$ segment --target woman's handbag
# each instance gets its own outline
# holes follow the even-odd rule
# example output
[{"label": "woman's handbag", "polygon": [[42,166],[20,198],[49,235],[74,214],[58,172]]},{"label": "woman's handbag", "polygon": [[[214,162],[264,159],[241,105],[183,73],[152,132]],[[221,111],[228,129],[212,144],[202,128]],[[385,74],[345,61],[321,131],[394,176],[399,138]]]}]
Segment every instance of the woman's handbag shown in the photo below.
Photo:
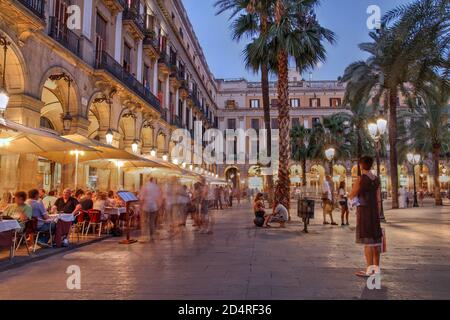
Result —
[{"label": "woman's handbag", "polygon": [[386,233],[385,228],[382,228],[382,242],[381,251],[382,253],[386,253],[387,252],[387,248]]}]

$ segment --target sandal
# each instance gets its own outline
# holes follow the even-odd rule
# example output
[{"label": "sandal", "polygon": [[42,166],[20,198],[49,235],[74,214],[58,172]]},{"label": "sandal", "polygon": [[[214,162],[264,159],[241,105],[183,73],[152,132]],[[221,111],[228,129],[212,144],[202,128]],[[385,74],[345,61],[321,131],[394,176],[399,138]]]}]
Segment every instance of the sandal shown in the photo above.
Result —
[{"label": "sandal", "polygon": [[354,274],[359,277],[368,278],[370,275],[365,271],[359,271]]}]

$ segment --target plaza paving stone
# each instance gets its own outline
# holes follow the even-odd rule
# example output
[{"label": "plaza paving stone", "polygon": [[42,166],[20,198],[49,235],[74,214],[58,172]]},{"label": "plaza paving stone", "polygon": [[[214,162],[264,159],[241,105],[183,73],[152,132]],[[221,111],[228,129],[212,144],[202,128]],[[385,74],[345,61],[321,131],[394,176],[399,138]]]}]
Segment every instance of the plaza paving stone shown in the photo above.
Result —
[{"label": "plaza paving stone", "polygon": [[[0,272],[0,299],[177,299],[450,299],[450,207],[434,208],[430,203],[426,208],[386,211],[387,223],[388,252],[382,256],[383,277],[381,290],[368,290],[364,281],[353,274],[364,265],[362,248],[354,243],[354,214],[351,213],[351,227],[322,226],[321,212],[316,212],[316,218],[312,223],[309,234],[302,233],[300,223],[295,216],[287,228],[257,229],[252,225],[252,215],[248,203],[242,203],[240,207],[217,212],[214,235],[204,235],[193,231],[190,225],[181,233],[171,238],[165,237],[153,244],[118,245],[118,239],[110,239],[11,270]],[[78,265],[81,269],[81,290],[68,290],[66,284],[67,277],[66,270],[69,265]]]}]

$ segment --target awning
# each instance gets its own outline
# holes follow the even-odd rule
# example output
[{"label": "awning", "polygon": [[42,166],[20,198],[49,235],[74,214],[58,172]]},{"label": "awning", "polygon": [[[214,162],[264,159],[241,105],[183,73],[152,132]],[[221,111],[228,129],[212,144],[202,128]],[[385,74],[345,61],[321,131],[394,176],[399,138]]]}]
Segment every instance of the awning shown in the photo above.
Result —
[{"label": "awning", "polygon": [[[79,156],[79,163],[83,162],[95,160],[127,160],[140,161],[144,159],[139,156],[126,151],[111,146],[92,139],[90,139],[78,134],[71,135],[67,135],[62,137],[71,141],[90,147],[96,151],[94,152],[90,152]],[[39,155],[50,160],[63,164],[74,163],[76,158],[68,152],[45,152],[39,153]]]},{"label": "awning", "polygon": [[41,129],[31,128],[4,118],[0,118],[0,154],[37,154],[50,151],[59,153],[76,149],[88,153],[95,150],[83,144],[59,136],[53,133]]},{"label": "awning", "polygon": [[97,160],[89,161],[85,163],[92,167],[99,169],[117,169],[119,168],[125,170],[147,168],[159,168],[161,165],[153,161],[143,158],[139,158],[139,160]]}]

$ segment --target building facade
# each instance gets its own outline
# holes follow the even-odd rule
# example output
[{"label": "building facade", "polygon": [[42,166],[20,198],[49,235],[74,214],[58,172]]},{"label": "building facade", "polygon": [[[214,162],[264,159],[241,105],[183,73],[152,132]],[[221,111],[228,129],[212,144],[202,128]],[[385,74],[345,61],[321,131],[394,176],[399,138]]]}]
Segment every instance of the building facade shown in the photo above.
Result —
[{"label": "building facade", "polygon": [[[195,121],[202,121],[203,130],[210,128],[229,129],[264,129],[261,91],[260,84],[243,80],[216,80],[210,70],[181,0],[0,0],[0,36],[8,42],[7,51],[0,50],[0,60],[2,65],[6,54],[6,90],[10,97],[5,117],[30,127],[43,128],[61,135],[75,134],[111,144],[118,148],[144,155],[154,152],[158,157],[169,156],[174,145],[170,138],[174,129],[186,129],[193,137]],[[38,187],[50,189],[72,186],[75,166],[53,163],[33,155],[0,155],[0,192]],[[324,116],[345,110],[342,105],[345,87],[337,81],[304,81],[296,71],[290,71],[290,97],[292,125],[299,124],[310,127]],[[145,179],[142,175],[122,173],[122,177],[117,177],[114,170],[90,168],[87,164],[78,167],[79,188],[116,189],[118,178],[126,189],[137,190]],[[202,164],[203,168],[228,179],[248,187],[261,185],[261,179],[250,165],[228,165]],[[323,179],[323,167],[319,164],[309,163],[308,168],[311,187],[318,187]],[[276,83],[271,83],[272,128],[277,128]],[[342,164],[347,176],[351,177],[352,163]],[[71,119],[69,128],[64,127],[63,117]],[[299,168],[292,164],[292,171],[296,176]],[[108,133],[112,133],[112,141],[107,141]]]}]

